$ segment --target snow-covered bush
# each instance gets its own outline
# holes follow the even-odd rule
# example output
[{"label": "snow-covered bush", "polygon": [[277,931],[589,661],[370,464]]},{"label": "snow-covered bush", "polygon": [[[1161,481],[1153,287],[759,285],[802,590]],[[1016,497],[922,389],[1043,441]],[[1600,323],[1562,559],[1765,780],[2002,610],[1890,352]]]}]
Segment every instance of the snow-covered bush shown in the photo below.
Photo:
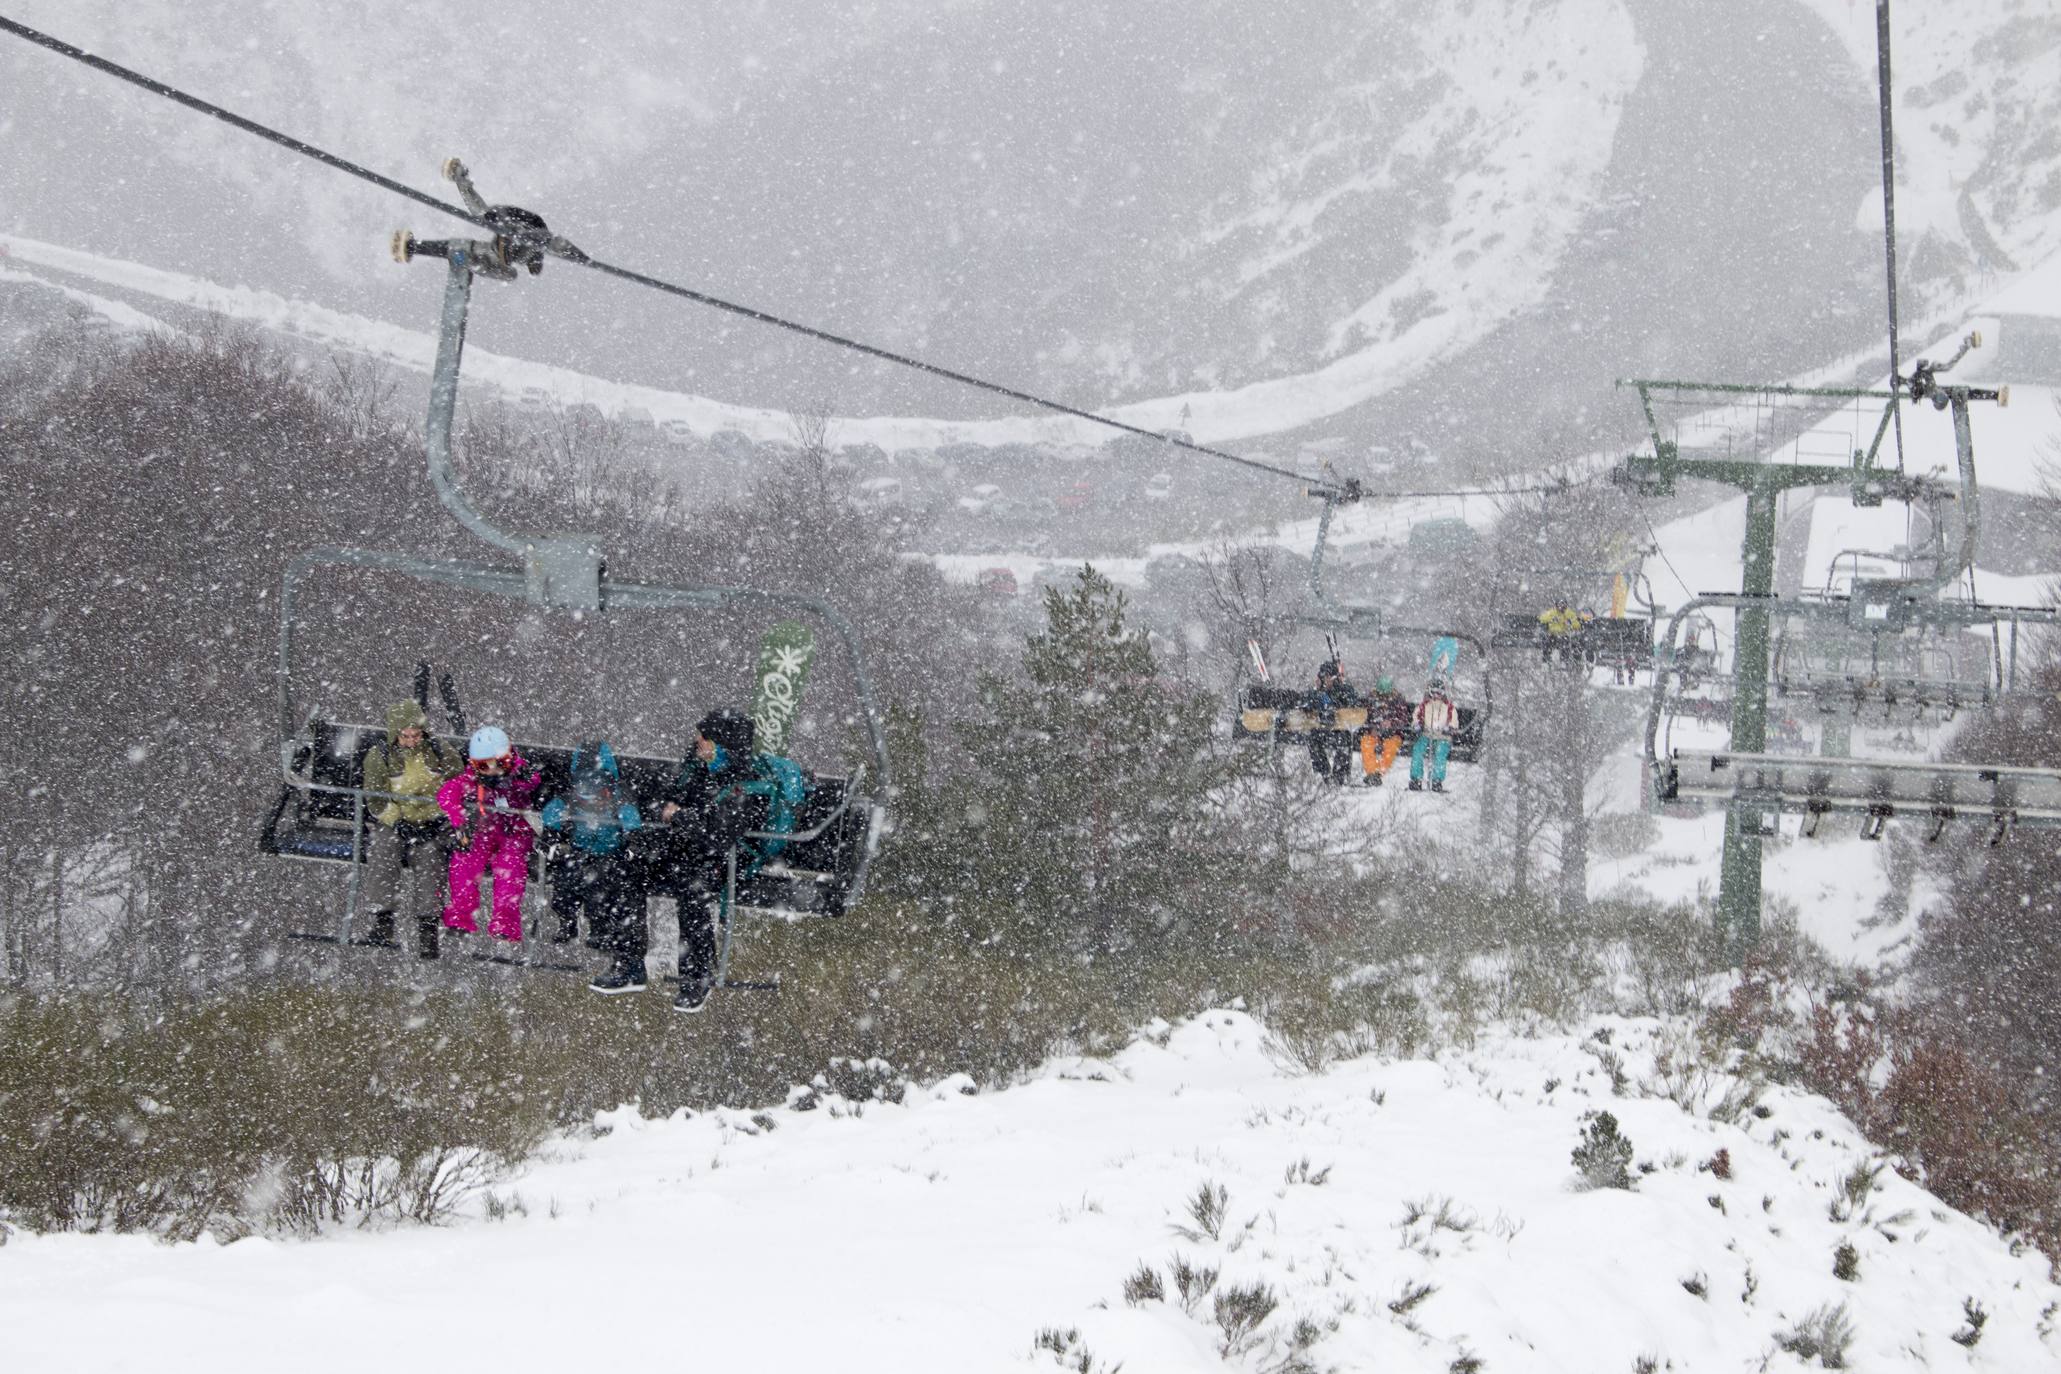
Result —
[{"label": "snow-covered bush", "polygon": [[1632,1185],[1630,1167],[1634,1152],[1633,1144],[1621,1134],[1616,1118],[1609,1112],[1596,1111],[1585,1114],[1583,1135],[1572,1153],[1572,1161],[1586,1187],[1599,1189],[1604,1188],[1629,1189]]}]

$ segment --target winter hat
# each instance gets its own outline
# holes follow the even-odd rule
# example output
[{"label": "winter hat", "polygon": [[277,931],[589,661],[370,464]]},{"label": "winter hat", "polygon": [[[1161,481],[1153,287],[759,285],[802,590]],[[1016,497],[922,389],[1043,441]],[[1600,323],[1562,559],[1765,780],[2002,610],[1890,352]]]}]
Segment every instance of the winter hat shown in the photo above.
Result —
[{"label": "winter hat", "polygon": [[420,704],[412,698],[394,704],[388,708],[385,718],[388,732],[395,736],[405,729],[421,729],[426,731],[428,727],[428,718]]},{"label": "winter hat", "polygon": [[468,755],[471,760],[489,760],[505,758],[512,752],[509,738],[504,730],[499,727],[488,725],[475,730],[470,737]]},{"label": "winter hat", "polygon": [[755,729],[752,719],[735,709],[724,708],[707,713],[697,724],[697,734],[728,753],[733,760],[746,760],[754,753]]},{"label": "winter hat", "polygon": [[1377,691],[1384,693],[1392,693],[1395,689],[1395,682],[1391,676],[1383,675],[1377,679],[1376,686]]}]

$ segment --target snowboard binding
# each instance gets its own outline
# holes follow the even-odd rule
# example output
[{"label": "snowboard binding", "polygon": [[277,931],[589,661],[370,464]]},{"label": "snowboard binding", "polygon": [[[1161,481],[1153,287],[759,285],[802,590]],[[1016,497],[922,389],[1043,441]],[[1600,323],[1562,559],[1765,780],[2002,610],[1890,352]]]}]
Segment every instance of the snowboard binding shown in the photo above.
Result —
[{"label": "snowboard binding", "polygon": [[483,220],[493,236],[490,240],[418,240],[410,230],[397,230],[391,240],[393,259],[404,264],[419,256],[438,258],[470,267],[475,272],[499,280],[516,280],[518,267],[534,276],[541,273],[546,257],[554,256],[577,262],[588,261],[587,255],[563,237],[552,233],[544,219],[531,210],[511,205],[489,205],[474,187],[467,167],[454,156],[442,163],[442,175],[455,185],[468,210]]}]

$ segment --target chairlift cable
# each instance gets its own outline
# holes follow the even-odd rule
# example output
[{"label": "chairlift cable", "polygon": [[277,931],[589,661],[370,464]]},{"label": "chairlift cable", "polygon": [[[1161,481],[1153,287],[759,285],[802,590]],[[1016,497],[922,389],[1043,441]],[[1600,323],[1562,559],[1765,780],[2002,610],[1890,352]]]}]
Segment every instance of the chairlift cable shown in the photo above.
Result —
[{"label": "chairlift cable", "polygon": [[1693,598],[1695,591],[1682,576],[1673,564],[1660,540],[1650,518],[1642,508],[1638,508],[1643,522],[1647,528],[1655,550],[1660,556],[1663,563],[1681,586],[1686,594]]},{"label": "chairlift cable", "polygon": [[1899,322],[1897,283],[1896,237],[1894,210],[1894,146],[1892,112],[1890,0],[1877,0],[1878,80],[1883,198],[1884,202],[1888,333],[1891,372],[1892,410],[1899,475],[1905,467],[1900,401],[1903,382],[1900,367]]},{"label": "chairlift cable", "polygon": [[481,227],[490,227],[484,218],[296,138],[260,124],[242,116],[0,15],[0,29],[150,92],[389,191]]},{"label": "chairlift cable", "polygon": [[[840,348],[1069,417],[1302,483],[1319,481],[1311,475],[1115,419],[728,300],[574,251],[566,260],[611,277]],[[0,15],[0,29],[44,48],[376,186],[469,223],[492,230],[490,219],[421,191],[337,155]],[[1559,489],[1553,485],[1460,491],[1354,492],[1354,499],[1399,499],[1536,493]]]}]

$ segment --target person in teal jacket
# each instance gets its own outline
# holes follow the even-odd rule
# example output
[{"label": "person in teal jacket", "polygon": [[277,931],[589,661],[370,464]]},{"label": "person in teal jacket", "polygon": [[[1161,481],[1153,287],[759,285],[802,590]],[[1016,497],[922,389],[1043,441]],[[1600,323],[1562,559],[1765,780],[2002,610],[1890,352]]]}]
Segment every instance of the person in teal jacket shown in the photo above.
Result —
[{"label": "person in teal jacket", "polygon": [[545,835],[553,847],[547,871],[550,880],[551,906],[559,922],[554,942],[565,943],[577,938],[580,913],[586,912],[589,946],[599,949],[608,946],[617,927],[633,912],[641,912],[643,893],[635,862],[626,848],[626,837],[643,826],[634,798],[621,785],[619,764],[611,747],[604,740],[582,743],[571,756],[571,787],[548,802],[540,815]]}]

